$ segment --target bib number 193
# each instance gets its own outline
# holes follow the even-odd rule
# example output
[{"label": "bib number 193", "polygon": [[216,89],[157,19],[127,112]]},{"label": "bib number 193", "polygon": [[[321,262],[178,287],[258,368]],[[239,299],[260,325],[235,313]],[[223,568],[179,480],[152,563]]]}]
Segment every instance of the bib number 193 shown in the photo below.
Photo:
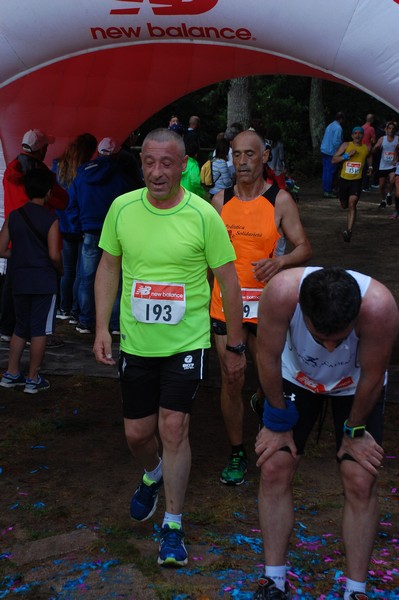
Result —
[{"label": "bib number 193", "polygon": [[186,305],[185,284],[152,282],[134,280],[133,282],[131,299],[132,313],[136,320],[143,323],[154,324],[164,324],[173,325],[179,323],[182,319],[185,313]]},{"label": "bib number 193", "polygon": [[166,322],[171,321],[172,317],[172,306],[169,304],[162,305],[158,304],[153,304],[153,306],[149,302],[146,306],[146,321],[150,323],[153,319],[156,321],[162,320]]}]

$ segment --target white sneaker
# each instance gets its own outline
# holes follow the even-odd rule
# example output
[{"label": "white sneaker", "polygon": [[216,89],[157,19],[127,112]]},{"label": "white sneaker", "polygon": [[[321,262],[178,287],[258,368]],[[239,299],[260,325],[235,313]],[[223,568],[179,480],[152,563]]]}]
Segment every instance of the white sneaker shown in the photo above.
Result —
[{"label": "white sneaker", "polygon": [[59,310],[58,312],[57,310],[56,318],[62,320],[67,320],[71,318],[71,315],[65,311],[61,310]]},{"label": "white sneaker", "polygon": [[80,322],[79,321],[75,328],[77,332],[81,333],[82,334],[89,334],[93,333],[92,329],[89,327],[85,325]]}]

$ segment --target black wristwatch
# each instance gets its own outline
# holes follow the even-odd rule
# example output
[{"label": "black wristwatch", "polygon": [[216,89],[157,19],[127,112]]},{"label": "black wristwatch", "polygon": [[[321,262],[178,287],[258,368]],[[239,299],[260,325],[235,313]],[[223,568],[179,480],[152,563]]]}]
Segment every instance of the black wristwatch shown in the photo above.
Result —
[{"label": "black wristwatch", "polygon": [[353,439],[354,438],[359,438],[364,436],[366,430],[366,426],[365,425],[357,426],[352,427],[347,425],[347,420],[345,420],[343,428],[344,434]]},{"label": "black wristwatch", "polygon": [[226,344],[226,350],[227,350],[234,353],[239,355],[243,355],[244,354],[246,350],[246,345],[243,343],[241,343],[235,346],[231,346]]}]

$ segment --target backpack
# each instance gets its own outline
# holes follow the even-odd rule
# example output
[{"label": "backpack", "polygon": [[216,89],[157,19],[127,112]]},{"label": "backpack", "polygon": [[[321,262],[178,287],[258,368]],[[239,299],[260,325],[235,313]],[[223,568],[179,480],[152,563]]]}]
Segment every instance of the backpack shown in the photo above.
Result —
[{"label": "backpack", "polygon": [[200,172],[200,177],[201,183],[204,187],[209,189],[209,188],[213,187],[214,184],[212,170],[212,165],[213,159],[208,159],[202,166]]}]

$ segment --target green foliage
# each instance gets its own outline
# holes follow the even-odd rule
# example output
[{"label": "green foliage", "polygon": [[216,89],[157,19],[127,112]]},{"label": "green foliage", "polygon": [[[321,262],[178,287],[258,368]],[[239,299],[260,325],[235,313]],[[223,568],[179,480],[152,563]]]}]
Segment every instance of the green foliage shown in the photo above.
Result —
[{"label": "green foliage", "polygon": [[276,125],[280,128],[289,172],[298,171],[297,164],[298,158],[308,164],[311,147],[308,113],[309,109],[308,102],[310,90],[310,79],[305,77],[291,77],[281,75],[277,76],[261,76],[253,78],[251,89],[252,93],[252,116],[262,119],[267,137],[268,130],[272,125]]},{"label": "green foliage", "polygon": [[[289,172],[294,175],[313,176],[320,167],[320,163],[313,157],[309,124],[309,111],[310,77],[283,75],[261,75],[250,77],[250,95],[251,117],[262,120],[265,131],[272,125],[278,125],[281,130]],[[175,101],[147,120],[140,128],[140,144],[147,132],[156,127],[167,126],[171,115],[176,113],[185,127],[191,114],[198,114],[201,119],[201,143],[203,148],[214,148],[216,135],[230,124],[226,122],[229,81],[227,80],[196,91]],[[326,125],[332,121],[336,112],[343,111],[346,117],[344,125],[344,139],[349,139],[353,126],[363,124],[367,113],[374,113],[380,124],[397,116],[389,107],[371,96],[355,88],[325,80],[323,85],[324,116]],[[206,151],[202,159],[206,160]]]},{"label": "green foliage", "polygon": [[373,97],[355,88],[334,83],[326,80],[323,85],[323,94],[326,111],[327,122],[333,121],[334,116],[337,111],[341,111],[345,114],[344,133],[344,138],[349,139],[352,128],[357,125],[361,125],[365,122],[365,118],[368,113],[373,113],[376,117],[378,125],[383,126],[389,120],[397,120],[398,116],[392,109]]},{"label": "green foliage", "polygon": [[182,123],[186,128],[190,115],[198,115],[201,119],[201,142],[203,147],[214,147],[217,133],[225,130],[226,125],[227,94],[229,85],[229,81],[224,81],[193,92],[173,102],[151,117],[138,128],[140,135],[138,142],[140,144],[148,132],[157,127],[167,127],[170,119],[171,115],[177,115]]}]

